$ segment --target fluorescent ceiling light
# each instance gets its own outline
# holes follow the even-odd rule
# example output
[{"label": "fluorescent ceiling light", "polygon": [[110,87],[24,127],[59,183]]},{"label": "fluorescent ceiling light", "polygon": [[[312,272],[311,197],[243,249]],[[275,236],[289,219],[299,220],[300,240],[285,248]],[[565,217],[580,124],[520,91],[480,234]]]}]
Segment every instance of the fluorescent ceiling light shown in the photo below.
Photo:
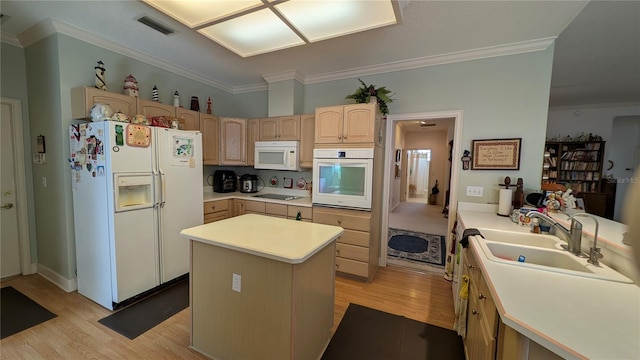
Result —
[{"label": "fluorescent ceiling light", "polygon": [[142,0],[242,57],[247,57],[376,28],[398,23],[392,0],[190,0],[186,1],[168,0]]}]

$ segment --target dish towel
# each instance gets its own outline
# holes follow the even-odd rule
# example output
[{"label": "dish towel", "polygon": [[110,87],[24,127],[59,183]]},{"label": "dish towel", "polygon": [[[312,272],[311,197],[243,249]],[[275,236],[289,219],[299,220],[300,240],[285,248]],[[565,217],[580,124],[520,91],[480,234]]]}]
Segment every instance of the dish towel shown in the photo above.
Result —
[{"label": "dish towel", "polygon": [[458,306],[456,310],[456,316],[454,324],[454,328],[460,336],[464,339],[466,336],[467,305],[468,301],[469,281],[469,276],[463,275],[459,293],[459,297]]}]

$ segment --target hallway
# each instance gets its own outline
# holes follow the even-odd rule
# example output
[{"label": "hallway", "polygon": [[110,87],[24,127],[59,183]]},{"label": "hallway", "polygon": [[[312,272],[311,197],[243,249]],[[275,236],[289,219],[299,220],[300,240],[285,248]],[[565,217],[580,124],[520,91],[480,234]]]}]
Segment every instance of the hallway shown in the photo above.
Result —
[{"label": "hallway", "polygon": [[402,202],[389,213],[389,227],[399,229],[410,230],[429,234],[442,235],[446,236],[447,232],[448,220],[442,212],[443,205],[429,205],[423,202],[407,201],[409,202]]}]

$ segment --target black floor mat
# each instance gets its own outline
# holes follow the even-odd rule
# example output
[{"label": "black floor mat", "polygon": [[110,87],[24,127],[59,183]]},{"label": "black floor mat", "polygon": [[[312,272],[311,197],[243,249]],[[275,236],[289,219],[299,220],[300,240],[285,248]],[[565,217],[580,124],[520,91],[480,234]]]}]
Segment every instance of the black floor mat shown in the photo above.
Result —
[{"label": "black floor mat", "polygon": [[401,359],[406,360],[465,359],[462,340],[453,330],[449,330],[351,303],[346,312],[322,357],[323,360],[365,359],[372,360],[378,359],[383,360]]},{"label": "black floor mat", "polygon": [[138,336],[159,324],[165,320],[181,311],[189,306],[189,283],[187,278],[147,298],[125,308],[109,316],[99,320],[100,323],[125,336],[130,339],[134,339]]},{"label": "black floor mat", "polygon": [[1,288],[0,296],[0,338],[2,339],[56,317],[57,316],[11,286]]}]

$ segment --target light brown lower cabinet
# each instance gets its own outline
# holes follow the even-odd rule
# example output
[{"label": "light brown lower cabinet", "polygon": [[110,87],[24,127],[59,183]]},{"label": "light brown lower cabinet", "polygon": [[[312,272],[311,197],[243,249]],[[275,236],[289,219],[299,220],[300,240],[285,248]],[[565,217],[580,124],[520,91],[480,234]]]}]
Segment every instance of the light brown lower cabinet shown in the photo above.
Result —
[{"label": "light brown lower cabinet", "polygon": [[204,218],[204,224],[225,219],[231,217],[229,202],[232,200],[219,200],[204,202],[203,206]]},{"label": "light brown lower cabinet", "polygon": [[558,360],[563,358],[554,353],[508,326],[502,322],[496,308],[495,303],[477,260],[470,249],[465,249],[463,259],[462,274],[470,277],[468,304],[466,337],[463,342],[467,360],[505,360],[525,358],[529,360]]},{"label": "light brown lower cabinet", "polygon": [[344,230],[343,235],[337,240],[336,247],[336,271],[340,274],[354,276],[369,281],[371,280],[377,269],[378,263],[378,256],[370,249],[376,244],[371,244],[374,240],[370,235],[373,226],[377,226],[371,222],[371,212],[355,210],[323,207],[313,207],[313,222],[323,224],[341,226]]}]

